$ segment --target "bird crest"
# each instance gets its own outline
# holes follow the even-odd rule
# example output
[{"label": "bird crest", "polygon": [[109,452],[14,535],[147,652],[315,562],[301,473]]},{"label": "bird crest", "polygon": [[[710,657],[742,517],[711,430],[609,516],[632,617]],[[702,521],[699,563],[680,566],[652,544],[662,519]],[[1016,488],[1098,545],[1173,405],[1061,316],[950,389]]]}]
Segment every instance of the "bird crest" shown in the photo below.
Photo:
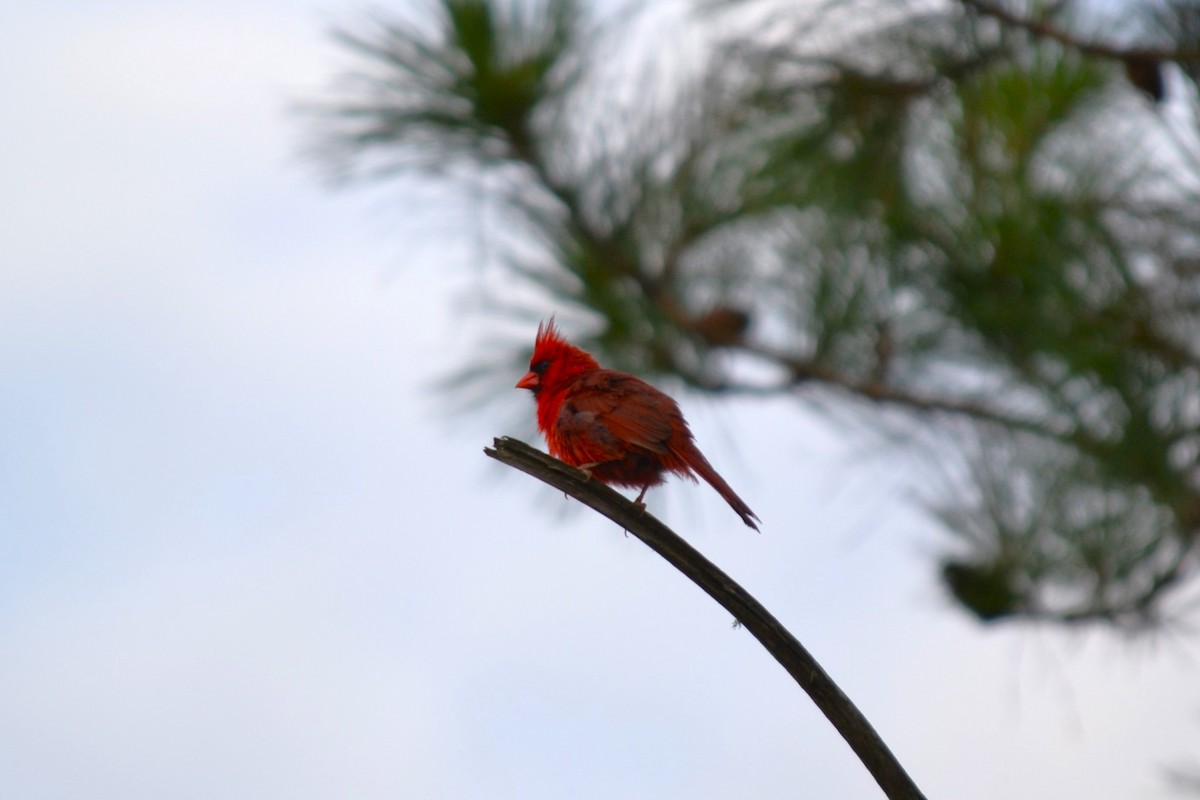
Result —
[{"label": "bird crest", "polygon": [[539,323],[535,340],[535,350],[544,344],[555,343],[565,343],[557,327],[555,317],[552,315],[549,319]]},{"label": "bird crest", "polygon": [[539,323],[530,365],[536,365],[542,362],[550,362],[554,373],[573,376],[582,371],[599,368],[599,365],[591,355],[566,341],[562,336],[556,324],[555,317],[551,316],[549,320]]}]

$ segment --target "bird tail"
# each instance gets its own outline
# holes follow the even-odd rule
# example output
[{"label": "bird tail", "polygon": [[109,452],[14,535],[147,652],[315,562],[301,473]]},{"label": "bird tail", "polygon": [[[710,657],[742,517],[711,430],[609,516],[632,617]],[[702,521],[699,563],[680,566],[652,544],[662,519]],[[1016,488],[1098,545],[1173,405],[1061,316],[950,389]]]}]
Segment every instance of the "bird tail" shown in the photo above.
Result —
[{"label": "bird tail", "polygon": [[689,442],[686,451],[678,454],[694,473],[710,484],[741,518],[744,523],[755,531],[759,531],[757,522],[762,522],[749,507],[717,472],[693,443]]}]

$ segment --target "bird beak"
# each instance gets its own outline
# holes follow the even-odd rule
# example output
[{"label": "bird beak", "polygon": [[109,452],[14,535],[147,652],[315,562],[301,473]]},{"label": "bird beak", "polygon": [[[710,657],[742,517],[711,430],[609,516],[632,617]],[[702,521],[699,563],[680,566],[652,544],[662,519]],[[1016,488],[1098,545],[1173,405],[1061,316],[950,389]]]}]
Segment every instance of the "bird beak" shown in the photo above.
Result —
[{"label": "bird beak", "polygon": [[522,389],[528,389],[532,391],[536,389],[539,385],[539,377],[534,371],[528,371],[515,386],[515,388]]}]

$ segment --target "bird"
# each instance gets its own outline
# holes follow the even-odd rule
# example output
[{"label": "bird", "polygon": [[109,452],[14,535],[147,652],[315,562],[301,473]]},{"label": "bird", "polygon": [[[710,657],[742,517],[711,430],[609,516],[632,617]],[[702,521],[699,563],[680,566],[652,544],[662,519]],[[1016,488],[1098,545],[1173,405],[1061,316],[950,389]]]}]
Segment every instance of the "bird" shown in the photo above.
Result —
[{"label": "bird", "polygon": [[695,481],[699,476],[712,486],[750,528],[758,532],[759,518],[715,470],[696,445],[688,425],[677,403],[671,397],[632,374],[603,368],[590,353],[565,341],[552,318],[539,324],[528,371],[514,387],[531,391],[536,402],[537,424],[553,456],[606,484],[641,490],[634,502],[644,510],[643,498],[649,488],[663,484],[670,473]]}]

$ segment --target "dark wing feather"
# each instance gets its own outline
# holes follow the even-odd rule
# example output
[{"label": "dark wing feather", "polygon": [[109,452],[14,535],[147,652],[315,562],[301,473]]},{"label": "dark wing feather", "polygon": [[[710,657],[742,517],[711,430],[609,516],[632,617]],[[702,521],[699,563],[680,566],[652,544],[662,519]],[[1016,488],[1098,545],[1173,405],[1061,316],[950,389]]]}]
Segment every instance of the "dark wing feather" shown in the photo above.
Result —
[{"label": "dark wing feather", "polygon": [[597,444],[623,449],[632,447],[660,455],[669,454],[668,443],[672,436],[673,420],[681,420],[681,414],[673,399],[636,377],[625,373],[607,370],[596,370],[581,377],[571,388],[558,418],[558,430],[566,438],[572,438],[584,425]]}]

